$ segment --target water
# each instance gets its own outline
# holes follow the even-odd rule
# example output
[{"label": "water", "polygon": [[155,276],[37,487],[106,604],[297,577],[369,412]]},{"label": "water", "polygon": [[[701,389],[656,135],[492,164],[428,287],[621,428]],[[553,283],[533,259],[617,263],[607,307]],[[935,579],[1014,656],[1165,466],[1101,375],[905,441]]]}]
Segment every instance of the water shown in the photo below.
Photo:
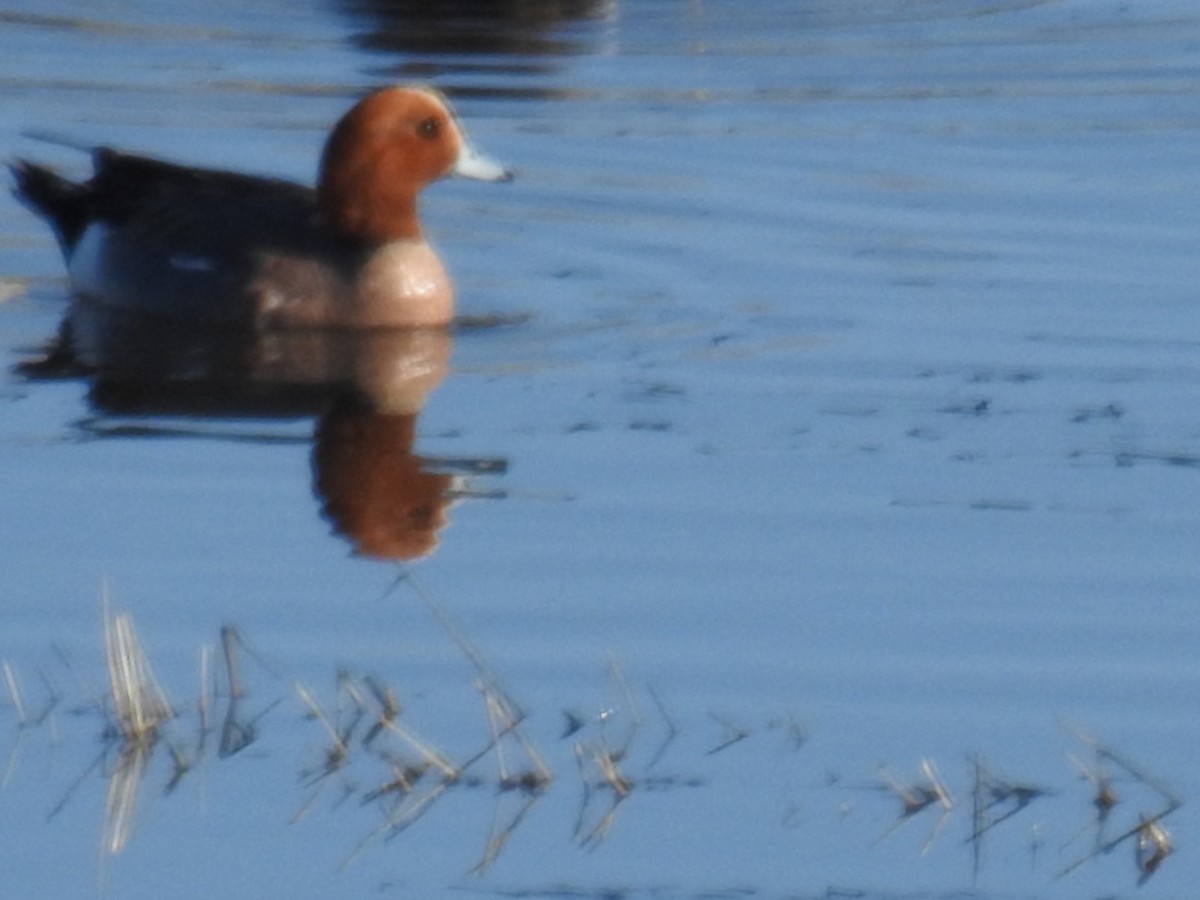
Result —
[{"label": "water", "polygon": [[[53,334],[70,301],[50,233],[10,198],[0,199],[0,324],[4,346],[0,652],[21,688],[26,726],[6,686],[0,711],[3,895],[130,897],[383,895],[565,897],[1041,897],[1182,896],[1194,881],[1197,594],[1199,330],[1193,308],[1197,104],[1193,59],[1200,19],[1188,4],[1079,2],[454,4],[435,16],[416,4],[168,4],[10,4],[3,13],[2,147],[83,173],[85,157],[40,135],[309,180],[326,127],[364,88],[392,80],[430,79],[451,94],[476,144],[518,170],[512,186],[443,182],[426,196],[426,223],[458,284],[462,312],[509,324],[463,330],[424,357],[434,376],[404,414],[365,423],[292,387],[247,415],[174,396],[147,414],[83,379],[30,380],[11,370]],[[529,714],[520,729],[555,776],[544,792],[500,791],[497,756],[488,754],[388,841],[385,802],[365,799],[396,775],[379,753],[421,758],[399,735],[362,746],[379,706],[362,679],[371,674],[397,691],[405,727],[460,765],[488,744],[489,722],[476,682],[489,676]],[[101,595],[129,612],[179,716],[150,758],[124,849],[107,854],[106,793],[125,771],[106,744]],[[455,491],[431,555],[404,563],[370,558],[332,497],[384,496],[419,469],[436,492]],[[258,739],[228,759],[197,745],[201,652],[219,673],[221,625],[234,625],[246,696],[236,712]],[[1091,859],[1089,852],[1181,799],[1164,821],[1178,848],[1140,888],[1132,838]],[[333,740],[296,693],[300,681],[335,729],[364,707],[345,766],[322,778]],[[975,785],[1010,787],[979,824],[997,823],[972,842]],[[950,795],[901,820],[900,782]],[[1097,840],[1094,781],[1120,796]],[[504,770],[513,777],[535,766],[508,735]],[[194,764],[171,793],[171,746]],[[345,359],[308,346],[273,358]],[[600,762],[629,742],[607,783]],[[1022,808],[1015,787],[1040,790]],[[605,818],[622,781],[631,791]],[[224,715],[223,687],[207,715]]]}]

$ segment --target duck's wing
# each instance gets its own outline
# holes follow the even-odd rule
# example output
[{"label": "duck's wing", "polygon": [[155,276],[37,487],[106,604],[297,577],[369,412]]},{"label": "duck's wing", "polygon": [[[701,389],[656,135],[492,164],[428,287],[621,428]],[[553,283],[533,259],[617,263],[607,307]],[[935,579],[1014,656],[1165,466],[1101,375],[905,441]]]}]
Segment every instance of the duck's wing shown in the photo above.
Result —
[{"label": "duck's wing", "polygon": [[318,216],[314,190],[290,181],[176,164],[101,147],[94,152],[95,175],[86,185],[91,219],[138,233],[147,242],[170,244],[175,250],[188,249],[200,252],[239,243],[260,245],[265,241],[289,244],[311,240]]}]

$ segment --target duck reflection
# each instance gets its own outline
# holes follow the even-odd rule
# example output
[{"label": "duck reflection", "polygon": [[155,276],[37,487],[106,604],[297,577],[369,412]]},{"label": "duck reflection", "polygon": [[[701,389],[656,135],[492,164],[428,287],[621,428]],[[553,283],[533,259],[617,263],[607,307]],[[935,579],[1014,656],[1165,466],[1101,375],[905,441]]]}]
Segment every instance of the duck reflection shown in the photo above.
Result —
[{"label": "duck reflection", "polygon": [[314,452],[314,489],[323,502],[323,512],[338,532],[352,540],[358,553],[371,557],[407,560],[426,556],[435,549],[439,532],[447,523],[447,508],[452,498],[454,476],[430,468],[426,461],[414,453],[416,413],[381,413],[352,401],[343,403],[318,420]]},{"label": "duck reflection", "polygon": [[[617,0],[447,0],[433,4],[420,0],[332,0],[343,13],[366,26],[354,41],[369,52],[400,55],[405,59],[387,70],[406,79],[452,77],[484,73],[489,75],[538,76],[558,72],[560,64],[555,60],[592,52],[601,32],[566,27],[578,22],[611,20],[616,14]],[[455,95],[487,93],[514,97],[553,97],[565,92],[543,85],[498,82],[492,77],[487,88],[469,84],[441,85]]]},{"label": "duck reflection", "polygon": [[451,503],[465,494],[465,477],[471,473],[504,471],[505,461],[494,459],[439,460],[418,455],[414,450],[418,417],[427,399],[448,373],[453,337],[446,329],[250,333],[201,327],[196,323],[148,316],[76,298],[63,322],[57,339],[45,357],[21,367],[29,377],[89,377],[89,401],[106,414],[246,418],[316,417],[312,484],[325,517],[361,556],[410,561],[434,551]]}]

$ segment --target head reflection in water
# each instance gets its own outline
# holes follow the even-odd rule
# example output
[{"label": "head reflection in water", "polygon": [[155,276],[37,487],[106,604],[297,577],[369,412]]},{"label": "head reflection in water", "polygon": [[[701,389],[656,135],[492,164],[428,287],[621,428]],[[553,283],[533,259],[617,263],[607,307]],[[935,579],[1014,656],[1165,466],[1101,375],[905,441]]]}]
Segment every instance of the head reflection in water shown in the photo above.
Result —
[{"label": "head reflection in water", "polygon": [[323,511],[336,530],[350,540],[359,554],[379,558],[408,560],[428,555],[436,548],[439,530],[446,525],[453,476],[425,469],[426,462],[412,452],[416,422],[416,414],[380,414],[346,402],[324,416],[318,425],[314,450],[314,487],[323,502]]}]

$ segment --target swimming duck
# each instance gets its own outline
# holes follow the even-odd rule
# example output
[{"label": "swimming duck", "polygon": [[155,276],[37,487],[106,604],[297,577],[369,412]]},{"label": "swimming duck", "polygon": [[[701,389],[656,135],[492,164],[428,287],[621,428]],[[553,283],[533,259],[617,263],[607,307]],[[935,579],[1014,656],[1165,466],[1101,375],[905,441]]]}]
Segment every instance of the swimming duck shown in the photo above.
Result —
[{"label": "swimming duck", "polygon": [[267,328],[324,327],[362,328],[440,326],[453,319],[453,288],[441,262],[423,236],[417,212],[417,195],[428,183],[450,175],[494,181],[511,180],[508,170],[471,150],[460,125],[443,96],[427,87],[395,86],[377,90],[360,100],[337,122],[324,147],[315,190],[289,181],[183,166],[100,147],[93,151],[94,177],[75,183],[40,165],[21,159],[12,164],[16,196],[50,223],[62,249],[73,288],[83,296],[145,313]]}]

